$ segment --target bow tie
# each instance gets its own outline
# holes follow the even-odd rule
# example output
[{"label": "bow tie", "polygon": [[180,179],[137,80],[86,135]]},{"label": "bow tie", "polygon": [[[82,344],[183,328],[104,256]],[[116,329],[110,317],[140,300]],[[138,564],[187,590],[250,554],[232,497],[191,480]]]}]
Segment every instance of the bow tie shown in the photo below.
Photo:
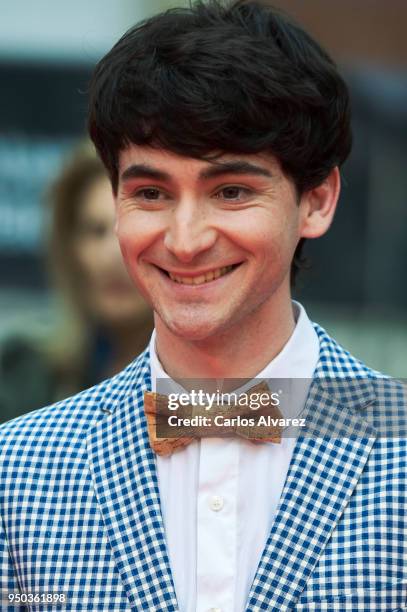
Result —
[{"label": "bow tie", "polygon": [[[207,413],[204,405],[198,406],[194,404],[182,405],[182,424],[188,419],[188,425],[169,426],[169,417],[176,422],[181,418],[178,412],[168,409],[169,397],[165,395],[146,391],[144,395],[144,410],[147,422],[150,447],[160,456],[170,455],[176,450],[184,448],[195,439],[203,437],[228,437],[235,435],[254,442],[267,442],[280,443],[282,427],[275,421],[282,418],[282,414],[276,405],[271,404],[255,410],[247,406],[218,404],[213,404]],[[244,392],[249,402],[260,394],[271,396],[270,390],[266,383],[262,382]],[[215,417],[219,418],[220,423],[226,422],[226,426],[214,426]],[[256,424],[261,416],[267,421],[261,425]],[[274,424],[265,426],[269,419],[273,419]]]}]

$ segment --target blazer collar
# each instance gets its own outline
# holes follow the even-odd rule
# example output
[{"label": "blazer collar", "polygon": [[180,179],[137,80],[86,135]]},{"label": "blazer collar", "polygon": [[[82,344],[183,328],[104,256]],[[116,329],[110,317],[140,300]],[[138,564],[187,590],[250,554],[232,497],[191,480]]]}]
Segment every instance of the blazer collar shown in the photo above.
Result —
[{"label": "blazer collar", "polygon": [[[318,414],[337,424],[345,424],[351,409],[358,433],[354,438],[303,436],[297,442],[271,533],[262,555],[247,603],[247,612],[254,612],[266,605],[269,612],[285,610],[298,598],[345,507],[358,481],[375,439],[376,432],[365,420],[360,409],[374,401],[375,395],[368,369],[348,355],[319,327],[315,326],[320,342],[320,357],[305,408],[304,416],[311,419],[318,407]],[[87,439],[90,467],[96,494],[118,569],[131,605],[136,609],[153,609],[157,612],[176,612],[178,608],[168,555],[160,503],[155,455],[149,445],[143,406],[143,392],[151,389],[149,354],[147,350],[111,384],[109,392],[97,400],[102,412],[100,419],[89,432]]]},{"label": "blazer collar", "polygon": [[[262,555],[248,598],[246,612],[254,612],[263,609],[274,612],[291,609],[295,604],[338,522],[359,479],[378,432],[365,420],[363,409],[374,401],[376,396],[372,380],[372,372],[342,349],[319,326],[315,325],[320,344],[320,357],[313,379],[303,415],[310,424],[309,432],[297,440],[287,477],[271,532]],[[343,435],[350,429],[353,435]]]},{"label": "blazer collar", "polygon": [[89,433],[87,439],[90,467],[96,494],[118,569],[131,605],[136,610],[154,610],[158,612],[176,612],[178,608],[166,545],[159,495],[155,456],[149,445],[146,423],[143,410],[143,395],[145,390],[151,390],[148,352],[146,351],[128,368],[120,383],[113,385],[114,389],[101,400],[100,407],[105,414]]}]

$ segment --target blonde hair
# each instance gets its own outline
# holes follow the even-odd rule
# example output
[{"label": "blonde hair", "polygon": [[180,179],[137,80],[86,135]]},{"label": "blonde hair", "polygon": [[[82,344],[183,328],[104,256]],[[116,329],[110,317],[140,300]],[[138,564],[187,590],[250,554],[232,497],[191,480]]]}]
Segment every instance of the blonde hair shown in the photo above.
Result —
[{"label": "blonde hair", "polygon": [[47,199],[50,207],[49,234],[47,247],[50,275],[56,290],[58,317],[54,333],[44,344],[44,349],[63,381],[67,381],[64,388],[60,391],[61,396],[76,390],[76,382],[86,361],[89,345],[89,325],[81,294],[81,273],[74,252],[73,240],[77,227],[79,211],[87,191],[93,182],[108,176],[90,141],[83,141],[74,150],[59,174],[48,190]]},{"label": "blonde hair", "polygon": [[80,271],[73,252],[73,237],[77,228],[78,214],[86,193],[91,184],[101,178],[108,176],[90,141],[84,141],[76,148],[59,175],[49,189],[48,198],[51,207],[49,245],[49,259],[52,276],[58,288],[64,293],[64,297],[70,301],[79,311],[82,307],[80,296]]},{"label": "blonde hair", "polygon": [[49,209],[49,229],[46,247],[48,267],[52,284],[56,290],[55,294],[57,315],[54,331],[41,343],[43,350],[64,383],[60,391],[61,397],[76,390],[78,380],[87,357],[89,346],[89,333],[86,315],[81,297],[81,274],[73,250],[73,239],[77,226],[79,210],[88,189],[93,182],[107,176],[105,169],[90,141],[84,140],[76,147],[49,188],[46,196]]}]

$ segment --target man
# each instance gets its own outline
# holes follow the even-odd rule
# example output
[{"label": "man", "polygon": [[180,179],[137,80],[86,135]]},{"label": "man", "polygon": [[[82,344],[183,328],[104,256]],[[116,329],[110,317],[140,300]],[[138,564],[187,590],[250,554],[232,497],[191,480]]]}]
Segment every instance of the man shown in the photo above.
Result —
[{"label": "man", "polygon": [[[406,524],[402,505],[405,500],[406,439],[378,435],[378,408],[403,407],[403,388],[376,374],[346,352],[317,325],[311,324],[303,307],[291,301],[290,280],[295,273],[303,240],[324,235],[333,218],[340,188],[339,169],[351,149],[347,89],[327,54],[304,32],[267,6],[250,1],[227,4],[209,2],[159,15],[129,31],[97,66],[91,89],[90,133],[111,177],[117,211],[117,234],[129,273],[155,311],[155,331],[148,348],[119,375],[72,398],[5,424],[1,430],[1,576],[3,593],[66,595],[67,610],[141,610],[162,611],[407,610]],[[297,411],[312,418],[319,413],[327,422],[347,424],[352,417],[359,436],[309,435],[263,443],[236,437],[202,437],[171,453],[156,456],[149,439],[143,397],[165,378],[171,385],[187,379],[302,379],[308,382]],[[29,609],[46,609],[44,603],[33,603]]]}]

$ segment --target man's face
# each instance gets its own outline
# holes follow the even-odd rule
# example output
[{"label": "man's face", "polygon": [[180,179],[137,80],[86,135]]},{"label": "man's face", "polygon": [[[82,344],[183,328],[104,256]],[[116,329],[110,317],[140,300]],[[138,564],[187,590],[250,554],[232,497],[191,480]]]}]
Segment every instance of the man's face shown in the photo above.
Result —
[{"label": "man's face", "polygon": [[224,154],[214,163],[180,156],[165,150],[132,145],[120,153],[116,229],[124,259],[130,274],[165,326],[175,335],[191,340],[207,339],[233,328],[243,332],[245,322],[261,315],[258,320],[289,303],[289,286],[291,261],[301,233],[301,207],[293,183],[283,173],[277,160],[269,155],[246,155]]}]

